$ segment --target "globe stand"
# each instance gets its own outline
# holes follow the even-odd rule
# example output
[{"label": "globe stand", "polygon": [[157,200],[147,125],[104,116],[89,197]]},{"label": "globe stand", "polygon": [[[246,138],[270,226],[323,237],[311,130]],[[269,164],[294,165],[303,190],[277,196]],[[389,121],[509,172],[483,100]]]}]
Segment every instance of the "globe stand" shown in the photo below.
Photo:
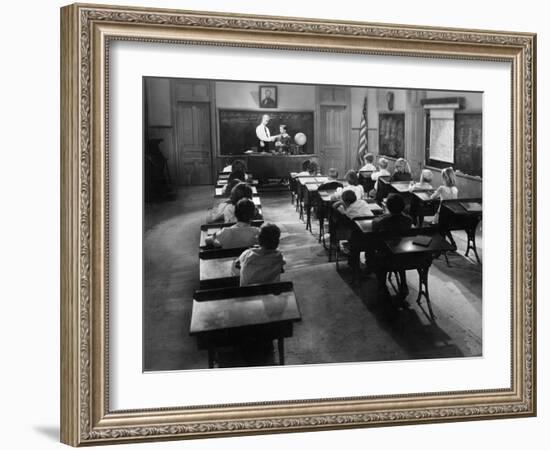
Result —
[{"label": "globe stand", "polygon": [[295,134],[294,139],[295,144],[296,142],[297,148],[297,154],[303,154],[303,147],[307,142],[307,138],[305,134],[301,132]]}]

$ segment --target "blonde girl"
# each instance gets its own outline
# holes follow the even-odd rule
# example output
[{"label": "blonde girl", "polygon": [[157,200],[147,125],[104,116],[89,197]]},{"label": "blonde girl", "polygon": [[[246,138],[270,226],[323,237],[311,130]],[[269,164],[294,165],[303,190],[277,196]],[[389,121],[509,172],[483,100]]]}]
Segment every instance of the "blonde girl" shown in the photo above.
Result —
[{"label": "blonde girl", "polygon": [[434,199],[449,200],[458,198],[458,189],[456,185],[456,176],[454,171],[452,167],[447,167],[441,172],[442,178],[444,184],[438,187],[436,191],[432,194],[431,198]]},{"label": "blonde girl", "polygon": [[394,174],[390,177],[392,182],[404,181],[411,181],[412,177],[410,167],[407,161],[403,158],[398,158],[395,162]]}]

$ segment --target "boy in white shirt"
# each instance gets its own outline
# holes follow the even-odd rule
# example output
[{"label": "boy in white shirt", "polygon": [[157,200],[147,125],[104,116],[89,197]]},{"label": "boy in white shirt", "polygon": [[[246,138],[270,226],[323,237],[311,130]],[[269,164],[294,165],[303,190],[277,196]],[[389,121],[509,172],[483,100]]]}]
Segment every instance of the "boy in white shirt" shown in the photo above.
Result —
[{"label": "boy in white shirt", "polygon": [[387,170],[389,163],[387,159],[385,158],[380,158],[379,163],[378,161],[379,166],[379,170],[371,174],[371,179],[377,181],[380,176],[389,176],[391,175],[389,171]]},{"label": "boy in white shirt", "polygon": [[376,166],[374,164],[374,155],[371,153],[367,153],[364,158],[365,162],[365,165],[359,170],[361,171],[376,172],[377,170]]},{"label": "boy in white shirt", "polygon": [[369,192],[371,197],[375,197],[376,193],[377,192],[379,187],[379,183],[378,178],[382,176],[391,176],[390,172],[387,170],[389,163],[387,159],[385,158],[380,158],[378,162],[379,166],[379,170],[378,171],[371,174],[371,179],[376,182],[373,191]]},{"label": "boy in white shirt", "polygon": [[420,179],[418,183],[414,183],[409,189],[409,191],[428,190],[432,190],[433,188],[431,184],[433,178],[433,174],[431,170],[427,169],[423,169],[421,173]]},{"label": "boy in white shirt", "polygon": [[242,198],[237,203],[235,207],[235,215],[237,220],[236,224],[222,229],[206,240],[206,244],[216,247],[229,248],[234,248],[249,247],[257,244],[259,232],[259,228],[250,225],[250,222],[255,215],[256,209],[253,201],[248,198]]},{"label": "boy in white shirt", "polygon": [[240,269],[240,286],[245,286],[253,284],[274,283],[280,281],[280,277],[285,261],[282,254],[277,248],[279,244],[280,236],[280,229],[274,224],[266,223],[261,227],[258,239],[259,247],[254,247],[244,251],[235,263],[234,269]]},{"label": "boy in white shirt", "polygon": [[350,218],[366,216],[372,216],[372,213],[366,201],[357,198],[354,191],[350,190],[345,190],[342,194],[342,200],[337,207],[339,211],[343,213]]},{"label": "boy in white shirt", "polygon": [[331,197],[332,200],[337,200],[341,199],[343,192],[349,190],[353,191],[355,193],[356,197],[362,199],[364,195],[364,190],[363,186],[359,183],[359,179],[356,172],[354,170],[350,170],[345,174],[345,179],[347,182],[347,186],[341,188],[337,188],[337,189]]}]

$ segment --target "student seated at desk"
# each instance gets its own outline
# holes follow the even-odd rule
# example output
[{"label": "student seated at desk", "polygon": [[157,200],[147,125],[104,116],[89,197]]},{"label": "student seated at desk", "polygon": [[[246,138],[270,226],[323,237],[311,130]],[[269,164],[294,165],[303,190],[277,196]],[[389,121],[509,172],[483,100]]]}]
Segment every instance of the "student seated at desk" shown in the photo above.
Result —
[{"label": "student seated at desk", "polygon": [[[447,168],[443,169],[441,173],[444,184],[438,187],[434,193],[432,194],[431,199],[451,200],[458,198],[458,189],[456,185],[456,177],[454,171],[451,166]],[[436,225],[439,221],[439,216],[441,207],[441,203],[434,217],[433,222]]]},{"label": "student seated at desk", "polygon": [[332,200],[341,200],[343,192],[348,191],[353,191],[357,199],[362,199],[364,195],[364,191],[363,186],[359,184],[359,180],[357,174],[354,170],[349,170],[345,176],[345,180],[347,181],[348,185],[342,188],[338,188],[334,194],[331,197]]},{"label": "student seated at desk", "polygon": [[237,203],[235,207],[235,215],[237,220],[236,224],[230,227],[223,228],[211,237],[206,239],[206,245],[209,246],[226,248],[241,248],[253,246],[258,243],[259,228],[249,224],[256,212],[256,208],[252,200],[248,198],[242,198]]},{"label": "student seated at desk", "polygon": [[412,225],[412,218],[404,213],[405,206],[405,202],[402,196],[395,193],[393,193],[388,195],[386,202],[386,206],[389,212],[378,217],[373,220],[373,231],[378,232],[385,231],[383,232],[398,233],[410,229]]},{"label": "student seated at desk", "polygon": [[327,183],[329,182],[338,181],[338,174],[339,176],[338,170],[334,168],[330,168],[328,171],[328,178]]},{"label": "student seated at desk", "polygon": [[438,187],[431,197],[433,199],[449,200],[458,198],[458,189],[456,185],[456,178],[455,173],[452,167],[444,168],[441,173],[444,184]]},{"label": "student seated at desk", "polygon": [[[411,217],[403,213],[405,206],[405,202],[402,196],[398,194],[393,193],[388,195],[386,203],[389,213],[383,215],[373,220],[372,226],[373,232],[386,232],[398,234],[411,228],[413,222]],[[408,288],[406,280],[406,273],[404,270],[399,272],[401,282],[399,288],[401,295],[406,296],[408,293]],[[379,289],[387,292],[386,281],[387,272],[382,271],[378,271],[377,274]]]},{"label": "student seated at desk", "polygon": [[210,222],[218,222],[223,220],[225,222],[236,222],[235,210],[235,206],[240,199],[245,198],[252,199],[252,190],[250,186],[245,183],[238,183],[231,190],[230,198],[226,201],[221,203],[218,207],[216,211],[212,214]]},{"label": "student seated at desk", "polygon": [[391,176],[390,182],[411,181],[412,179],[411,170],[408,162],[403,158],[398,158],[395,163],[394,173]]},{"label": "student seated at desk", "polygon": [[241,182],[243,182],[235,177],[234,179],[228,180],[226,184],[222,189],[222,194],[226,196],[229,196],[234,186],[235,186]]},{"label": "student seated at desk", "polygon": [[236,179],[242,182],[246,182],[247,180],[247,175],[246,173],[247,169],[245,164],[244,161],[240,160],[235,160],[232,165],[230,175],[229,174],[228,182],[232,181],[232,180]]},{"label": "student seated at desk", "polygon": [[258,238],[259,247],[254,247],[244,251],[235,263],[234,269],[235,274],[239,272],[240,280],[240,286],[245,286],[253,284],[258,284],[279,282],[285,261],[281,252],[277,249],[279,244],[281,231],[278,226],[270,223],[266,223],[261,227]]},{"label": "student seated at desk", "polygon": [[360,171],[375,172],[378,170],[374,164],[374,156],[372,153],[368,153],[364,156],[364,160],[365,164],[360,169]]},{"label": "student seated at desk", "polygon": [[376,196],[376,192],[378,189],[378,178],[381,177],[385,176],[389,176],[391,175],[387,168],[389,164],[388,160],[385,158],[380,158],[378,162],[379,166],[379,170],[377,172],[373,172],[371,175],[371,179],[375,182],[375,186],[373,190],[369,193],[370,197],[374,197]]},{"label": "student seated at desk", "polygon": [[302,165],[302,167],[303,171],[297,174],[298,177],[303,176],[314,176],[318,174],[319,167],[318,164],[314,161],[305,161]]},{"label": "student seated at desk", "polygon": [[364,200],[357,198],[355,192],[351,190],[346,190],[342,192],[342,197],[341,201],[336,202],[333,206],[348,217],[352,219],[355,217],[370,216],[372,214],[368,205]]},{"label": "student seated at desk", "polygon": [[433,190],[431,183],[433,179],[433,175],[432,171],[428,169],[422,170],[419,182],[415,183],[410,186],[409,191],[414,192],[412,191],[427,190]]}]

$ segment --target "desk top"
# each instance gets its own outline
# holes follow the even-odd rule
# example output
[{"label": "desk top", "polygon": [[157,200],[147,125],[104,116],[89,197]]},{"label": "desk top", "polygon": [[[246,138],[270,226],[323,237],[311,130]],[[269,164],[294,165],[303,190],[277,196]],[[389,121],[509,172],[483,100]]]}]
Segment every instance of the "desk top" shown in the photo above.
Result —
[{"label": "desk top", "polygon": [[[215,193],[214,197],[217,198],[229,197],[229,193],[227,194],[223,194],[224,187],[215,187]],[[257,189],[255,186],[251,186],[253,196],[257,196],[258,194]]]},{"label": "desk top", "polygon": [[393,239],[385,239],[384,242],[392,254],[396,255],[413,254],[429,253],[445,251],[451,251],[454,249],[452,245],[447,242],[440,234],[435,234],[430,236],[431,240],[429,245],[425,246],[416,244],[414,242],[418,236],[410,236]]},{"label": "desk top", "polygon": [[384,208],[377,203],[371,199],[366,200],[367,194],[362,198],[366,201],[372,213],[376,215],[382,214],[384,212]]},{"label": "desk top", "polygon": [[325,191],[318,191],[318,194],[322,202],[331,202],[331,196],[337,191],[333,190],[329,190]]},{"label": "desk top", "polygon": [[300,321],[301,317],[295,297],[294,291],[286,291],[278,294],[268,293],[245,296],[238,296],[214,300],[204,301],[193,300],[193,305],[190,329],[191,334],[232,328],[291,321]]},{"label": "desk top", "polygon": [[395,190],[400,193],[405,193],[409,192],[410,185],[410,181],[400,181],[396,182],[391,182],[390,184],[394,190]]},{"label": "desk top", "polygon": [[363,233],[370,233],[373,231],[372,226],[373,222],[373,218],[367,218],[369,219],[364,219],[354,220],[354,221],[359,228]]},{"label": "desk top", "polygon": [[[223,187],[228,183],[228,179],[224,179],[218,178],[216,182],[215,188],[216,187]],[[246,182],[247,184],[252,185],[257,185],[259,184],[258,180],[254,179],[247,179]]]},{"label": "desk top", "polygon": [[431,195],[436,191],[432,190],[419,190],[410,192],[420,200],[424,202],[429,201],[431,201]]},{"label": "desk top", "polygon": [[213,227],[206,230],[201,230],[200,237],[199,247],[202,248],[206,247],[206,238],[211,237],[216,233],[222,229],[222,227],[217,226],[219,227]]},{"label": "desk top", "polygon": [[308,182],[304,185],[308,192],[314,192],[318,190],[318,187],[322,185],[323,183],[312,182]]},{"label": "desk top", "polygon": [[442,202],[442,206],[448,209],[455,214],[460,215],[478,215],[482,213],[482,206],[480,202],[471,201],[465,200],[461,202],[459,198],[458,201]]},{"label": "desk top", "polygon": [[324,176],[301,176],[297,178],[302,186],[310,183],[312,183],[322,184],[328,181],[328,177]]},{"label": "desk top", "polygon": [[209,259],[199,259],[200,267],[200,281],[210,280],[231,277],[235,277],[232,271],[233,263],[237,258],[235,255],[230,257]]}]

